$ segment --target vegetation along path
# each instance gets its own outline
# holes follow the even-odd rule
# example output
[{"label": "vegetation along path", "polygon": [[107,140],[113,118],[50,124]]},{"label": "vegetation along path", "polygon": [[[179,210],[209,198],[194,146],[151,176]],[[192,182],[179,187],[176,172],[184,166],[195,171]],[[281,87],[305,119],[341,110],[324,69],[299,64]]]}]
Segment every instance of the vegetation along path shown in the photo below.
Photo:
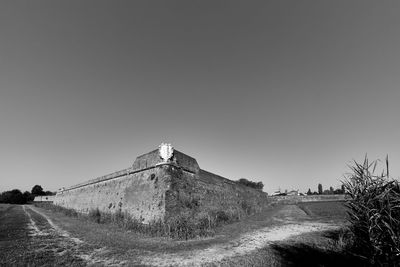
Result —
[{"label": "vegetation along path", "polygon": [[212,265],[219,263],[230,265],[230,259],[245,257],[276,242],[287,240],[305,233],[339,229],[339,223],[331,220],[317,220],[311,216],[310,210],[297,205],[290,205],[274,207],[260,214],[246,219],[240,222],[225,226],[218,229],[214,237],[184,241],[172,240],[165,238],[151,238],[135,233],[124,230],[112,225],[98,224],[79,218],[69,217],[60,213],[28,205],[21,206],[15,205],[2,205],[0,209],[0,265],[15,264],[48,265],[73,265],[77,266],[96,265],[110,266],[116,265],[191,266]]}]

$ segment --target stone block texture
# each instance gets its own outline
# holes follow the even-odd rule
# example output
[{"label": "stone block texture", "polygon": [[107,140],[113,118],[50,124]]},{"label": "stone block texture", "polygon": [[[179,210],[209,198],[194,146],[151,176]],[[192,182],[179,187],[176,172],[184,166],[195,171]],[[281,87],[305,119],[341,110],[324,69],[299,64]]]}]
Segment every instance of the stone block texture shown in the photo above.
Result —
[{"label": "stone block texture", "polygon": [[60,190],[55,197],[54,204],[67,208],[70,208],[82,213],[87,213],[91,210],[98,209],[102,212],[110,213],[121,212],[127,213],[134,218],[146,223],[153,221],[164,221],[172,216],[176,216],[189,210],[203,212],[252,208],[253,209],[260,209],[268,204],[267,194],[261,191],[247,187],[225,178],[200,169],[196,159],[175,150],[171,159],[167,162],[161,160],[158,149],[137,157],[132,167],[73,186]]}]

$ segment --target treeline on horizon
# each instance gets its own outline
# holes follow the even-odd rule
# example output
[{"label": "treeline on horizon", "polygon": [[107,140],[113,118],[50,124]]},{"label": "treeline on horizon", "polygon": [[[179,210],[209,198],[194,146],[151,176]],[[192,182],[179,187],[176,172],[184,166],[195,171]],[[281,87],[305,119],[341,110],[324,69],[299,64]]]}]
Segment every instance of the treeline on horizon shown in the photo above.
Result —
[{"label": "treeline on horizon", "polygon": [[44,191],[42,187],[40,185],[36,185],[32,188],[31,192],[27,191],[23,192],[23,193],[18,189],[14,189],[9,191],[5,191],[0,194],[0,203],[13,204],[25,204],[33,201],[36,196],[48,196],[55,195],[55,193],[50,191]]},{"label": "treeline on horizon", "polygon": [[308,192],[307,190],[306,195],[322,195],[339,194],[343,194],[345,193],[345,189],[343,183],[341,187],[342,188],[335,189],[331,186],[328,190],[323,190],[322,184],[318,184],[318,192],[314,191],[313,193],[309,187]]}]

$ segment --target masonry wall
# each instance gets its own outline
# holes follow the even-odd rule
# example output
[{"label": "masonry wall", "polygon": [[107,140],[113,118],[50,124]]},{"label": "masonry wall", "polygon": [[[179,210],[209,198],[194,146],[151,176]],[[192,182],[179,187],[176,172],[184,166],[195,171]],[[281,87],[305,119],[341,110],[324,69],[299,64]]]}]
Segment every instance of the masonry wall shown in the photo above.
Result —
[{"label": "masonry wall", "polygon": [[256,189],[242,185],[217,175],[201,170],[200,173],[199,178],[196,182],[196,194],[199,198],[204,210],[211,209],[220,209],[224,210],[231,209],[243,210],[249,213],[259,212],[264,207],[269,204],[269,201],[266,193]]},{"label": "masonry wall", "polygon": [[72,208],[82,213],[87,213],[91,210],[98,209],[103,212],[110,213],[114,213],[118,211],[127,212],[133,217],[145,223],[155,220],[163,220],[165,215],[165,193],[169,188],[170,178],[165,171],[166,166],[160,166],[128,174],[111,179],[87,184],[80,187],[68,189],[58,193],[54,201],[54,204],[68,208]]},{"label": "masonry wall", "polygon": [[175,169],[169,169],[172,181],[171,184],[171,190],[168,191],[166,197],[166,207],[167,217],[175,215],[190,210],[194,210],[198,213],[205,213],[223,211],[235,212],[239,214],[260,212],[259,211],[270,203],[266,193],[237,183],[217,175],[201,170],[197,173],[191,173]]}]

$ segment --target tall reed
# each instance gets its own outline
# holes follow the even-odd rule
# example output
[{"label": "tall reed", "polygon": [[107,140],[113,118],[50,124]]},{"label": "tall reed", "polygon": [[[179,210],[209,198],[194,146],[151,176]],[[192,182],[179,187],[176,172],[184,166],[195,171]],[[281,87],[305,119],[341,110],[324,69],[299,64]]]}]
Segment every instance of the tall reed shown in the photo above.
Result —
[{"label": "tall reed", "polygon": [[386,165],[384,169],[380,174],[376,174],[376,169],[378,161],[369,162],[366,155],[363,163],[354,162],[354,166],[349,166],[352,172],[346,176],[343,182],[346,194],[349,198],[346,204],[348,209],[349,219],[354,240],[353,243],[357,252],[367,259],[374,265],[379,265],[400,266],[400,186],[398,181],[389,177],[389,162],[387,157],[385,161]]}]

